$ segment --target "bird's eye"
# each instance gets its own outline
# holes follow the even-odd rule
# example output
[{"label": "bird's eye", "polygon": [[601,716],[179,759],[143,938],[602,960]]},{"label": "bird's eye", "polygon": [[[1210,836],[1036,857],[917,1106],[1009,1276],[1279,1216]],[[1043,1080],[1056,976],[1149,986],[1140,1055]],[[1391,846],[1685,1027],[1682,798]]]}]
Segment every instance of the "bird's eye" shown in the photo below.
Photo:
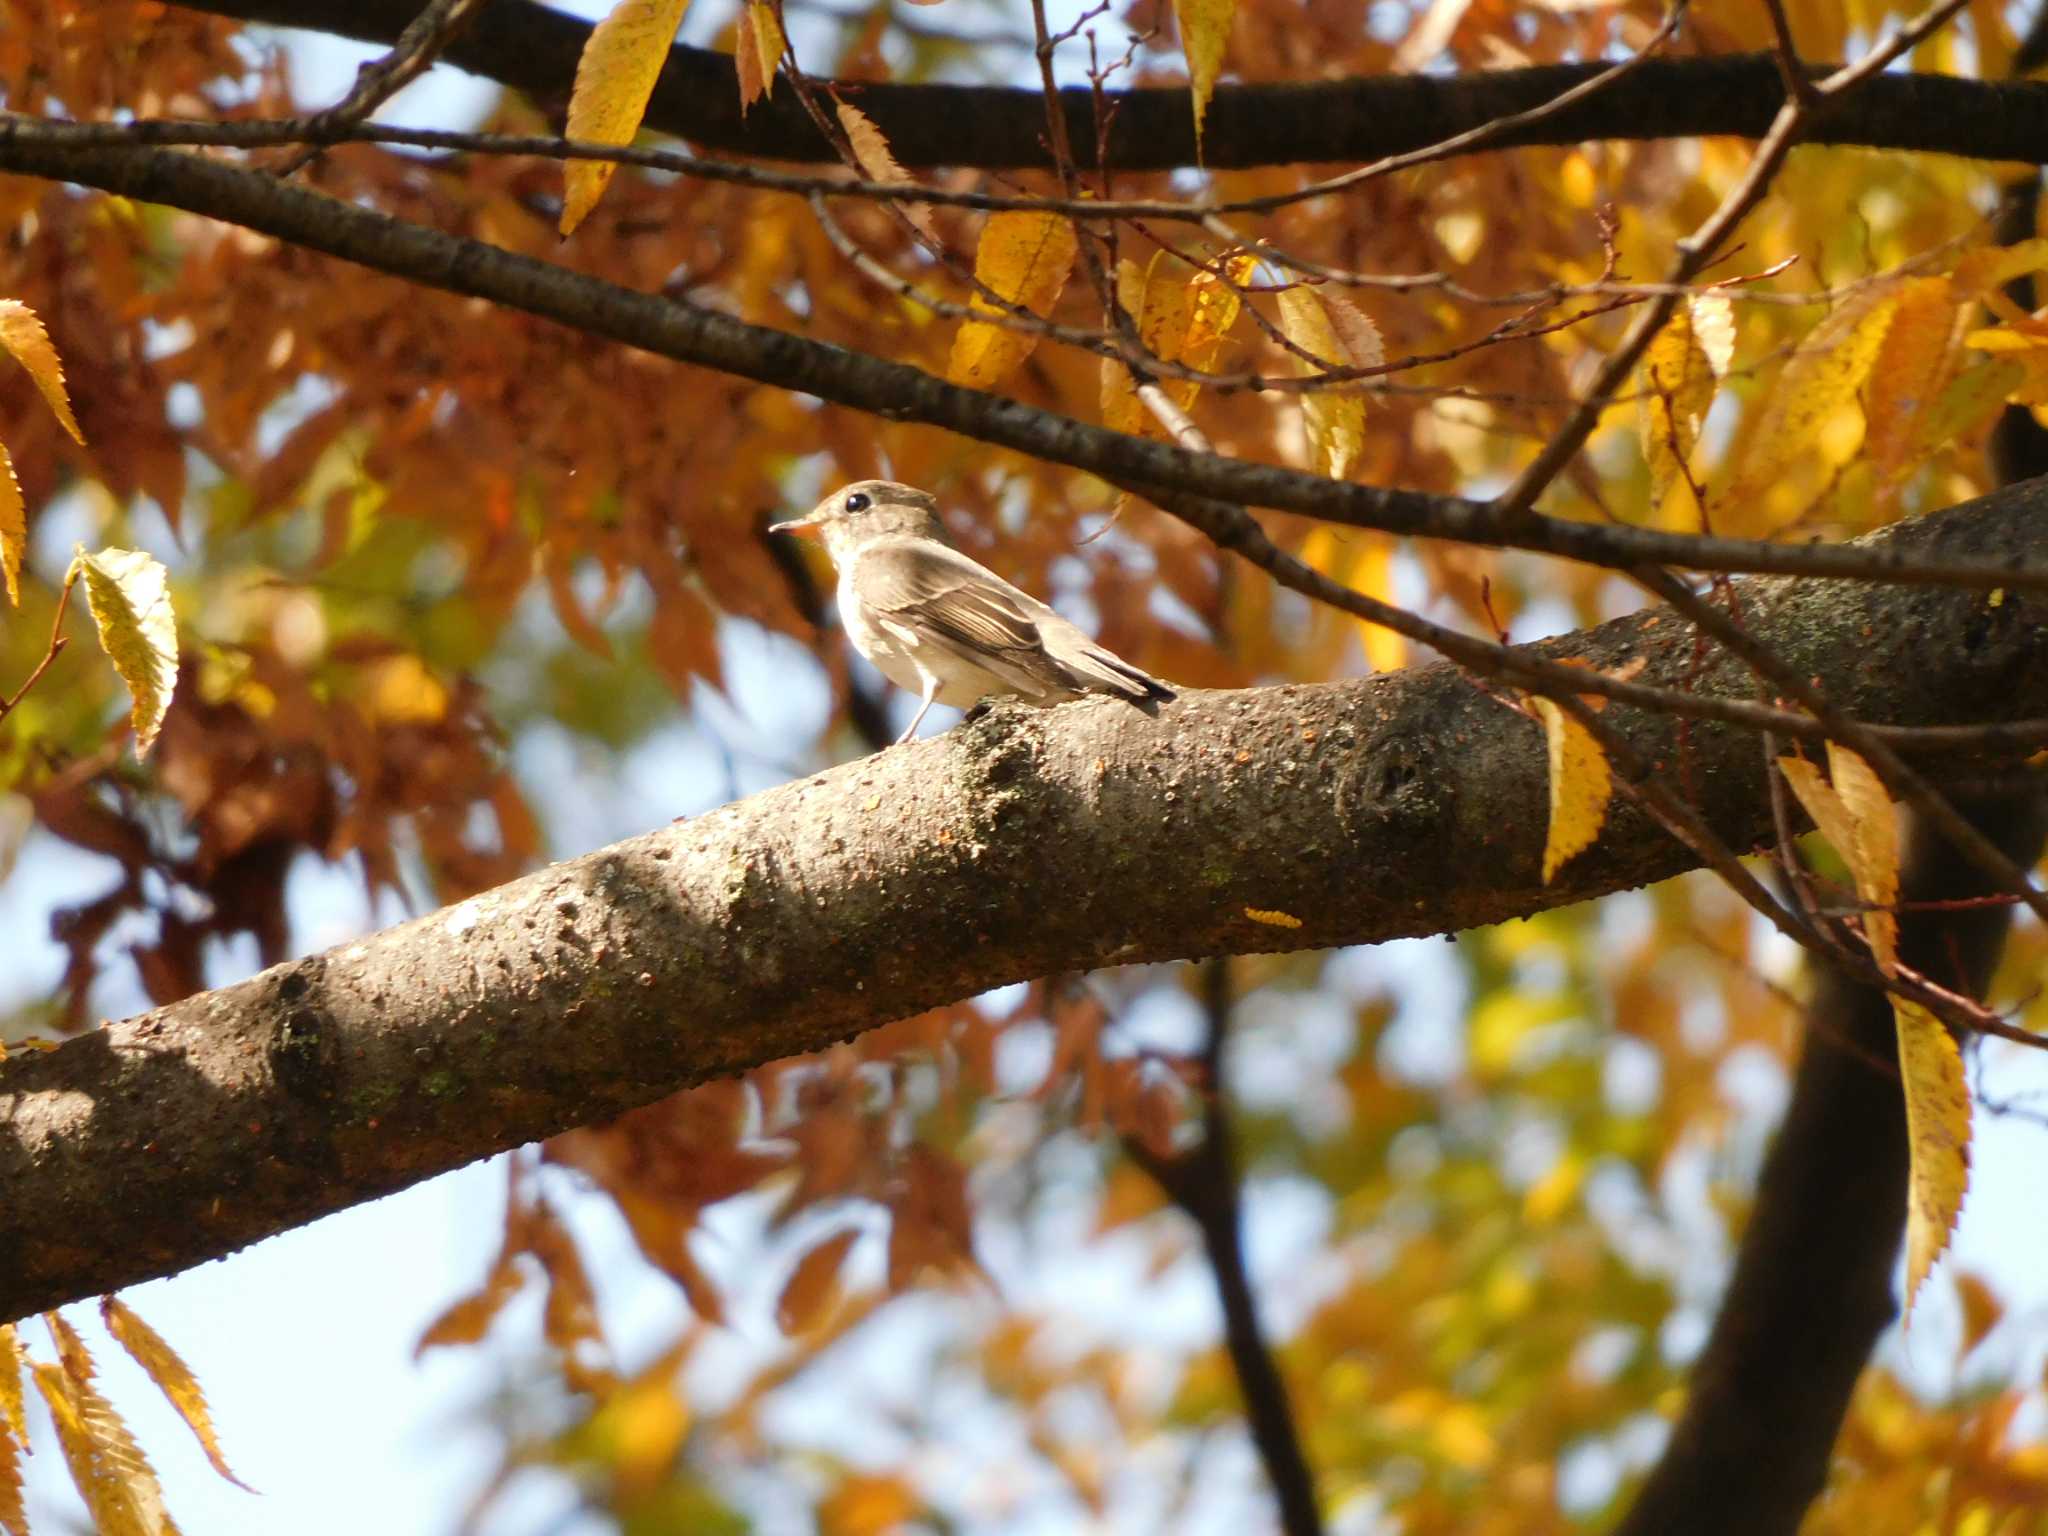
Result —
[{"label": "bird's eye", "polygon": [[873,504],[868,493],[856,492],[847,497],[843,504],[844,511],[849,514],[855,514],[866,510]]}]

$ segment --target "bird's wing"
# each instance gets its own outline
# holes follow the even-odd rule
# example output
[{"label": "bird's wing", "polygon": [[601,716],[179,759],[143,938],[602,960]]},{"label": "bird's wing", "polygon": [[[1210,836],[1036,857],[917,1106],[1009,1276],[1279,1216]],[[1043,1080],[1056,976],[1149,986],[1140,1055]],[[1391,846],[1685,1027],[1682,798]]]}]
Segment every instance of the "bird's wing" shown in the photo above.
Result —
[{"label": "bird's wing", "polygon": [[863,548],[851,572],[855,595],[878,619],[901,626],[1008,681],[1025,696],[1057,698],[1087,692],[1109,692],[1139,701],[1173,698],[1173,691],[1099,645],[1054,611],[959,552],[929,539],[882,539]]},{"label": "bird's wing", "polygon": [[928,539],[881,539],[863,547],[854,563],[851,578],[856,597],[878,620],[906,631],[1010,682],[1026,695],[1036,696],[1072,687],[1045,652],[1036,601],[958,552]]}]

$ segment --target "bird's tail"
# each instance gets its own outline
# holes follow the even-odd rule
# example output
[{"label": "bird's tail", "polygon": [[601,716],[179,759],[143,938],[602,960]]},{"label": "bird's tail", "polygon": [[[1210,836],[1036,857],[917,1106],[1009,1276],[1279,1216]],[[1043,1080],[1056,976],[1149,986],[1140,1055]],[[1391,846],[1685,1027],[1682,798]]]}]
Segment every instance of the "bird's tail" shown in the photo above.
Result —
[{"label": "bird's tail", "polygon": [[1129,699],[1142,707],[1172,700],[1177,697],[1176,691],[1152,676],[1105,649],[1092,643],[1063,658],[1077,685],[1084,691],[1110,693]]}]

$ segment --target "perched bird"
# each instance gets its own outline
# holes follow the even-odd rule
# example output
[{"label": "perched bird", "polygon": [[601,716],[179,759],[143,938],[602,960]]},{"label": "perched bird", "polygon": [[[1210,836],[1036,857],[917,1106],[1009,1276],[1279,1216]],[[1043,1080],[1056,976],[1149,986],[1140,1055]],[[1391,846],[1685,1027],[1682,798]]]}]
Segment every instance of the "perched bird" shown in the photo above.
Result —
[{"label": "perched bird", "polygon": [[853,645],[895,685],[920,694],[920,709],[898,742],[910,740],[933,702],[964,708],[987,696],[1013,696],[1046,706],[1093,693],[1117,695],[1149,713],[1176,692],[1112,653],[1049,607],[950,546],[933,496],[903,484],[869,479],[843,487],[804,517],[772,525],[770,532],[819,533],[838,571],[837,606]]}]

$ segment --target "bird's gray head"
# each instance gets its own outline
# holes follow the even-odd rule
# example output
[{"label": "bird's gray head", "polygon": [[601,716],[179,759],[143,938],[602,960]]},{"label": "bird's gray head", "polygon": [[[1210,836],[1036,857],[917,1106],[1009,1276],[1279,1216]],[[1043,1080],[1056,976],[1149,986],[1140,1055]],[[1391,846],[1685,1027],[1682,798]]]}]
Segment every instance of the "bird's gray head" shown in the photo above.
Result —
[{"label": "bird's gray head", "polygon": [[836,563],[844,552],[852,552],[874,539],[889,536],[925,537],[948,543],[935,499],[924,491],[892,481],[868,480],[852,483],[827,496],[812,512],[802,518],[772,525],[769,531],[821,535]]}]

